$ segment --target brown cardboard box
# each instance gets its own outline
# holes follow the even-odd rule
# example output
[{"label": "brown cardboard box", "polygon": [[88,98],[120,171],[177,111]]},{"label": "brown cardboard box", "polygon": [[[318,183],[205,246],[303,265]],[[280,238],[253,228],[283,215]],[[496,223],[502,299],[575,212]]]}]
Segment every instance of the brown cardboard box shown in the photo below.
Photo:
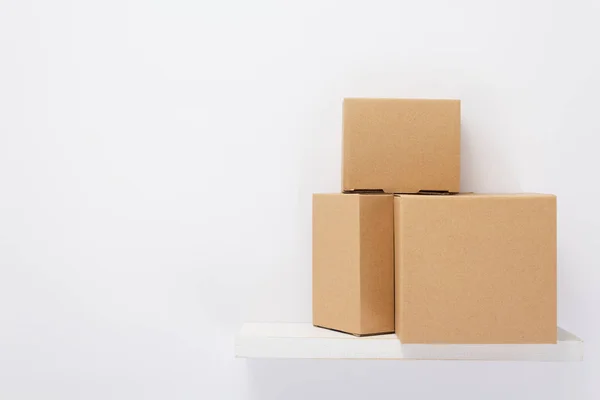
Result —
[{"label": "brown cardboard box", "polygon": [[493,195],[465,194],[444,196],[402,195],[395,197],[395,277],[396,283],[395,314],[396,332],[403,343],[557,343],[556,228],[556,196],[539,194]]},{"label": "brown cardboard box", "polygon": [[313,325],[359,335],[394,332],[394,291],[393,214],[394,203],[392,195],[378,194],[314,194],[313,199]]},{"label": "brown cardboard box", "polygon": [[350,98],[343,101],[343,134],[342,187],[343,191],[371,190],[382,190],[387,193],[415,193],[421,191],[441,191],[458,192],[460,184],[460,100],[392,99],[378,99]]}]

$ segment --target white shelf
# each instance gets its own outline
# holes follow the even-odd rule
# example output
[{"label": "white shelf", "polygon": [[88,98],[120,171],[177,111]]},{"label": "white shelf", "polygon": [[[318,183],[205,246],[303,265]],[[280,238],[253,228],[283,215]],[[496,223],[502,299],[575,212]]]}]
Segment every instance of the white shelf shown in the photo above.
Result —
[{"label": "white shelf", "polygon": [[359,337],[315,327],[308,323],[245,323],[236,337],[235,344],[236,357],[249,358],[328,359],[388,359],[411,360],[485,360],[508,361],[581,361],[583,357],[583,343],[581,339],[558,327],[558,344],[494,344],[490,345],[460,344],[401,344],[395,334],[364,337]]}]

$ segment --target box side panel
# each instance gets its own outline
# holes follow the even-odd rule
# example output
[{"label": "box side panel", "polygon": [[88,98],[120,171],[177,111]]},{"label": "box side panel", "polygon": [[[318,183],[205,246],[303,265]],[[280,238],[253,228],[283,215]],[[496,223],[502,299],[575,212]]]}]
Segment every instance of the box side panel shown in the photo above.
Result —
[{"label": "box side panel", "polygon": [[556,343],[556,199],[552,196],[502,196],[407,196],[403,198],[399,222],[401,231],[405,232],[400,249],[402,276],[400,283],[402,318],[399,336],[404,343]]},{"label": "box side panel", "polygon": [[342,164],[343,176],[343,190],[372,189],[382,189],[387,193],[410,193],[422,190],[445,190],[455,192],[459,191],[460,185],[460,100],[390,99],[345,99],[343,107],[343,160]]},{"label": "box side panel", "polygon": [[360,248],[361,322],[362,334],[388,333],[394,331],[394,298],[393,219],[393,195],[360,195]]},{"label": "box side panel", "polygon": [[356,334],[360,334],[360,290],[359,281],[360,275],[359,264],[360,260],[359,225],[359,200],[358,195],[343,194],[315,194],[313,198],[313,278],[313,324],[319,326]]},{"label": "box side panel", "polygon": [[444,168],[448,168],[448,175],[447,179],[449,192],[457,193],[460,192],[461,176],[461,103],[459,99],[451,104],[448,105],[450,116],[448,119],[448,125],[449,139],[448,144],[449,148],[447,164]]},{"label": "box side panel", "polygon": [[395,327],[395,332],[400,336],[400,331],[402,319],[401,312],[402,311],[401,304],[402,304],[401,297],[401,269],[402,261],[401,257],[402,241],[402,237],[403,233],[401,229],[400,217],[401,215],[401,197],[394,197],[394,290]]}]

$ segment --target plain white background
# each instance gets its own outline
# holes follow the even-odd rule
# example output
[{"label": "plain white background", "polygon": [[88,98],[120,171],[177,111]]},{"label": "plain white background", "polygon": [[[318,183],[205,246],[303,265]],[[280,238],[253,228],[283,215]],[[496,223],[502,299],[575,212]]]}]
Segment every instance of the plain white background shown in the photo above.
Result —
[{"label": "plain white background", "polygon": [[[347,399],[384,398],[505,399],[596,399],[600,393],[599,250],[600,215],[598,206],[600,57],[598,48],[600,8],[599,1],[438,0],[434,1],[218,1],[166,0],[44,1],[0,0],[0,399]],[[233,353],[234,334],[244,321],[311,321],[310,266],[311,193],[340,189],[341,99],[348,96],[458,98],[462,99],[462,190],[491,192],[540,191],[559,195],[559,324],[586,340],[584,363],[528,363],[236,360]]]}]

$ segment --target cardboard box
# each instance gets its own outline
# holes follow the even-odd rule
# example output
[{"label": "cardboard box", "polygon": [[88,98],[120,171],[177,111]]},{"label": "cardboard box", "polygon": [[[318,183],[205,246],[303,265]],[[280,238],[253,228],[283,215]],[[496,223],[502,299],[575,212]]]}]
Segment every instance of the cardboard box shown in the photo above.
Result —
[{"label": "cardboard box", "polygon": [[314,194],[313,199],[313,325],[358,335],[368,335],[394,332],[394,303],[393,196],[382,194]]},{"label": "cardboard box", "polygon": [[543,194],[491,195],[465,194],[443,196],[401,195],[394,198],[396,307],[396,332],[403,343],[557,343],[556,222],[556,196]]},{"label": "cardboard box", "polygon": [[350,98],[343,101],[343,133],[342,188],[344,192],[366,190],[382,190],[387,193],[415,193],[421,191],[441,191],[458,192],[460,188],[460,100],[392,99],[378,99]]}]

